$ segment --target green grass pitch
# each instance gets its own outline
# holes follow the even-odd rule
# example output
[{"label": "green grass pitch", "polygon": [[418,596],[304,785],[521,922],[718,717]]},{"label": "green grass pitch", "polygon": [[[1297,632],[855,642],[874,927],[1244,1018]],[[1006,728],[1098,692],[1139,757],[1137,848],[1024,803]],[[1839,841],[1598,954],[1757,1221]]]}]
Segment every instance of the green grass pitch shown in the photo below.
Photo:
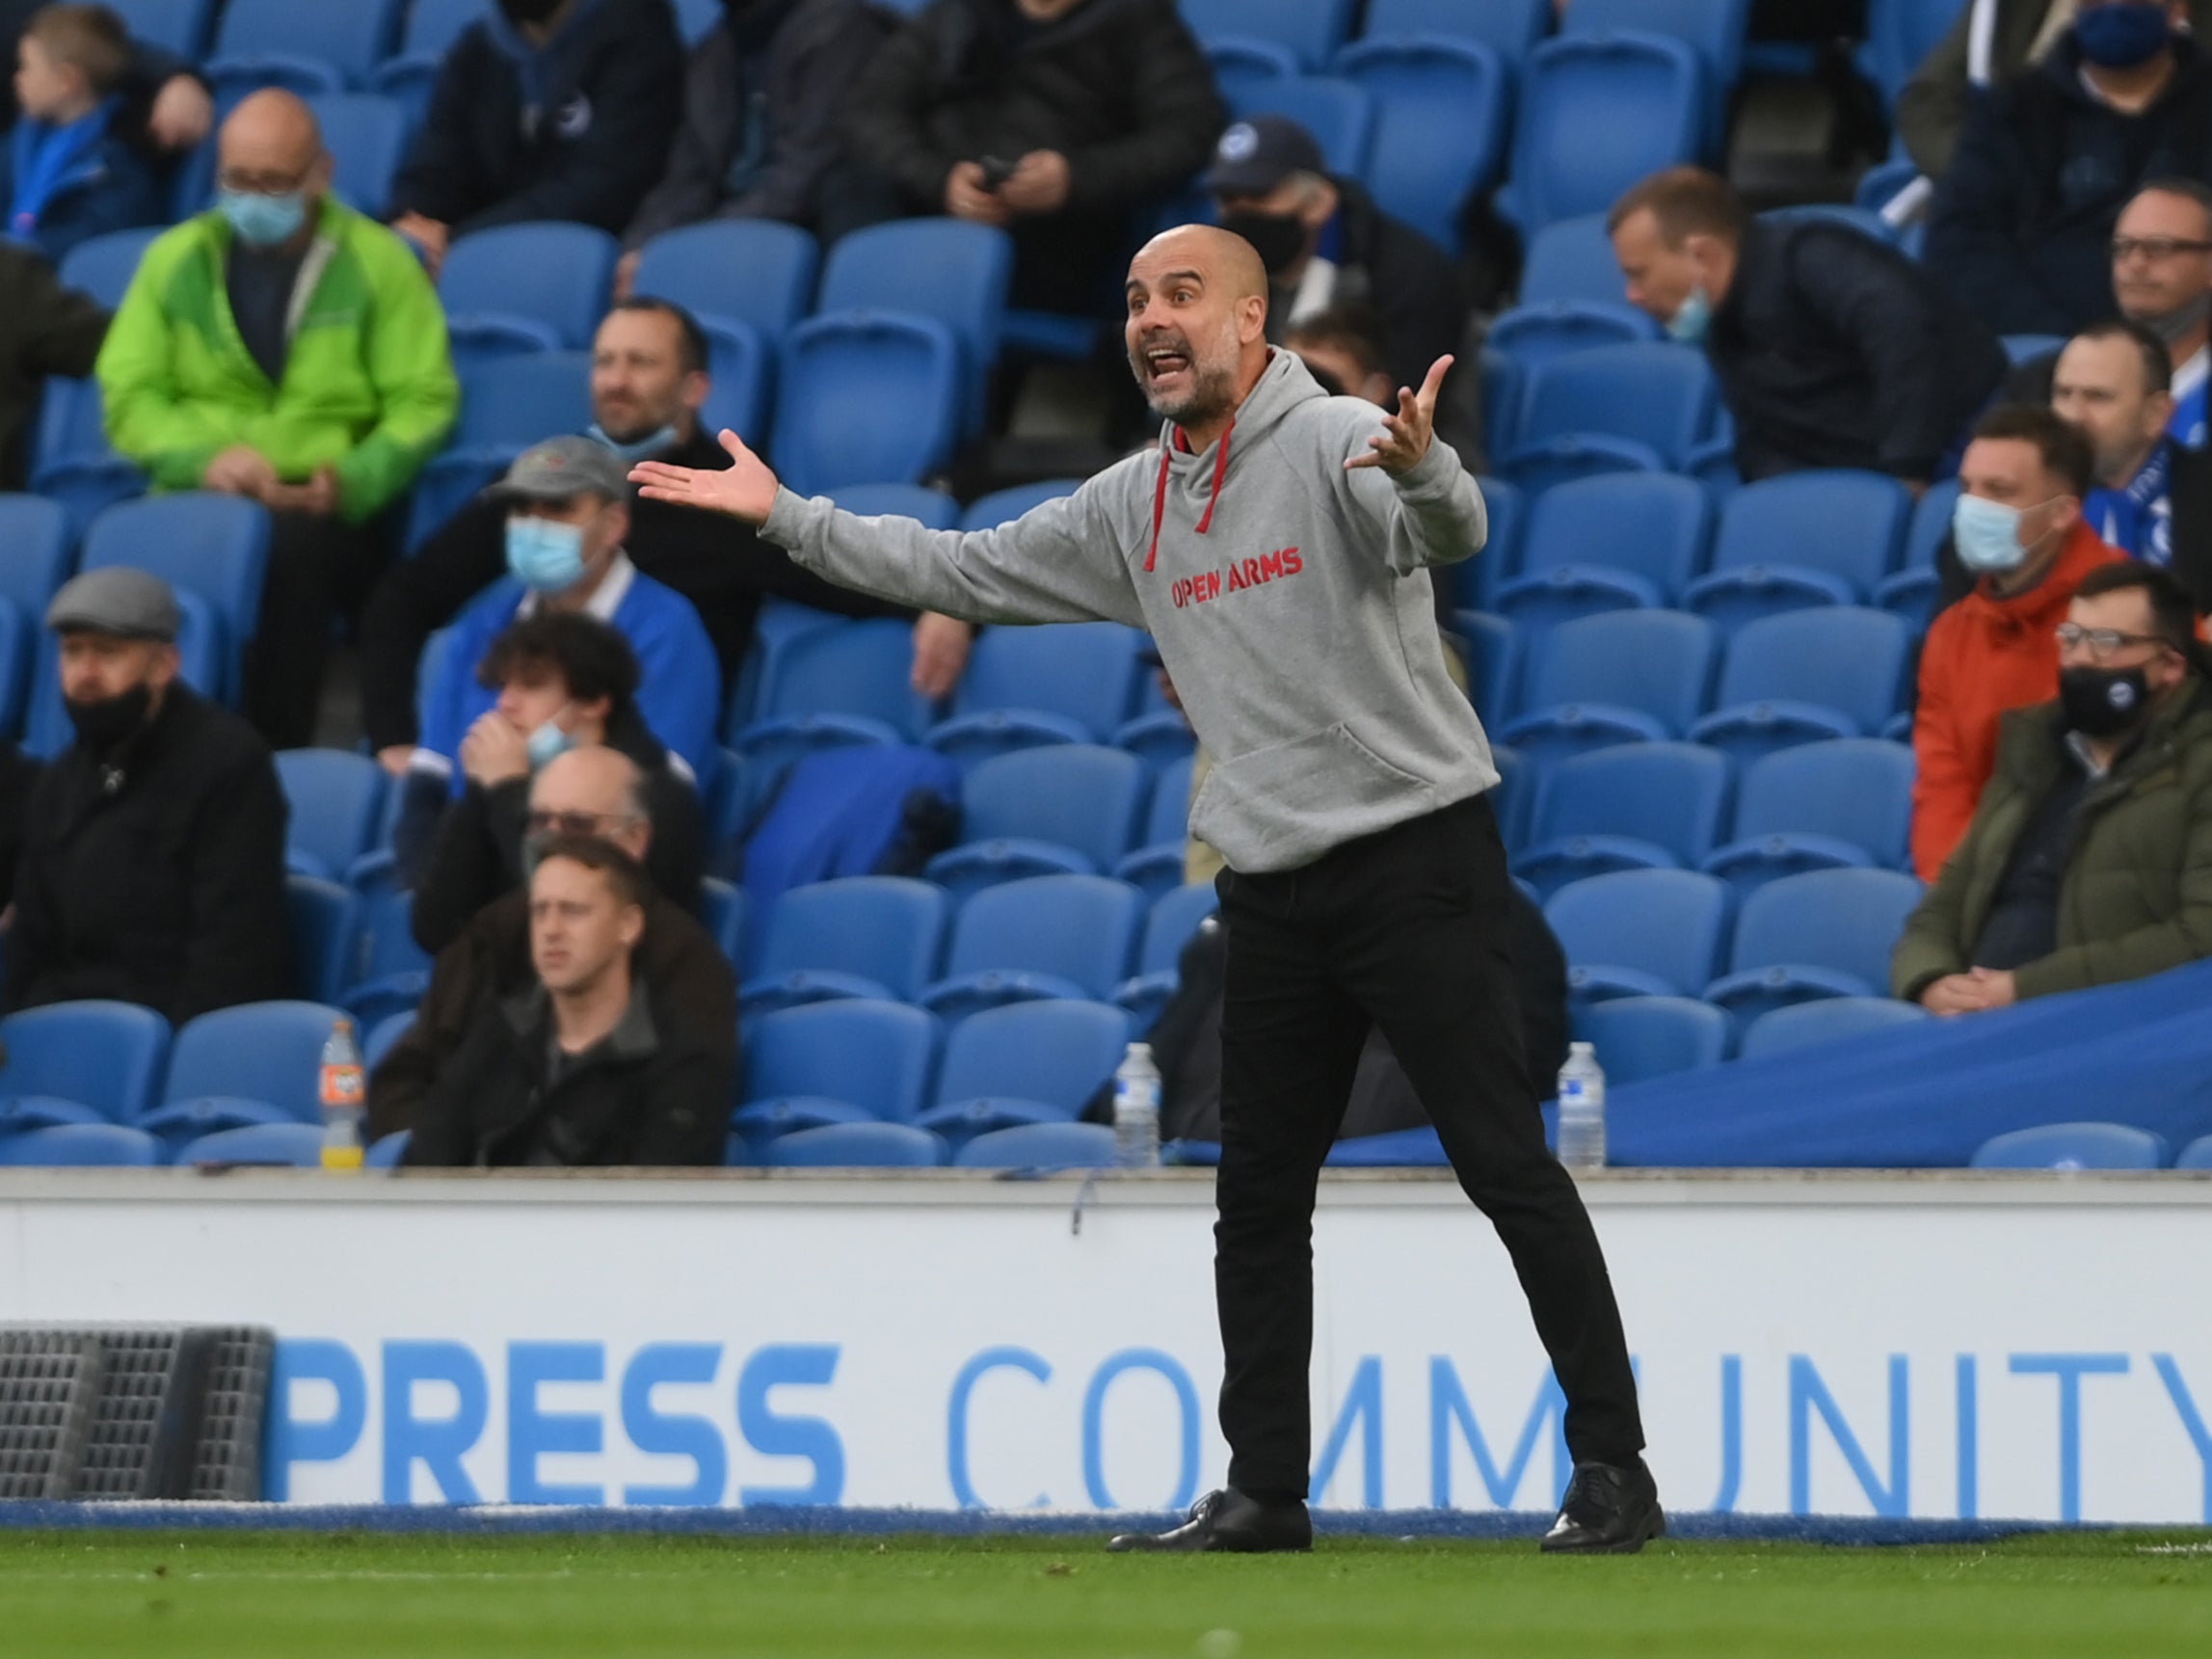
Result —
[{"label": "green grass pitch", "polygon": [[1337,1659],[1344,1655],[1780,1656],[2212,1656],[2212,1547],[2203,1535],[2042,1535],[1986,1546],[1890,1549],[1663,1541],[1633,1560],[1549,1560],[1525,1543],[1326,1541],[1312,1558],[1109,1558],[1092,1538],[945,1540],[45,1532],[0,1534],[0,1653],[14,1659],[370,1655],[435,1656],[954,1656],[969,1659]]}]

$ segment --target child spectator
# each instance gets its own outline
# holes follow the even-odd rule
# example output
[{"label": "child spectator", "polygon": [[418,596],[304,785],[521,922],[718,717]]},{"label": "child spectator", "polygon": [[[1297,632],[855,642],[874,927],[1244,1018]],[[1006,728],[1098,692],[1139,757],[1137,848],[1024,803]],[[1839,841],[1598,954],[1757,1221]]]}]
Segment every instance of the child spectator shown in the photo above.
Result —
[{"label": "child spectator", "polygon": [[8,228],[16,239],[34,243],[56,262],[76,243],[104,232],[163,222],[165,206],[157,175],[147,158],[125,140],[120,87],[131,65],[132,45],[122,21],[104,5],[58,4],[45,7],[31,18],[18,43],[14,89],[22,113],[12,136],[12,194]]}]

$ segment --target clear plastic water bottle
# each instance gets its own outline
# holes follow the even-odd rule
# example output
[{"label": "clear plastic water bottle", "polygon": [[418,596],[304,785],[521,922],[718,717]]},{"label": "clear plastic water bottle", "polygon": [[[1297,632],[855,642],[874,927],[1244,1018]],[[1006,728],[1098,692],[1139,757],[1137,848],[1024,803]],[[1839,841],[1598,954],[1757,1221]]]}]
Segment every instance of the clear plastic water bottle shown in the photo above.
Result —
[{"label": "clear plastic water bottle", "polygon": [[365,1072],[350,1018],[337,1019],[321,1054],[319,1091],[323,1123],[321,1164],[325,1170],[359,1171],[363,1165],[362,1129],[365,1116]]},{"label": "clear plastic water bottle", "polygon": [[1605,1108],[1606,1078],[1590,1042],[1574,1042],[1558,1081],[1558,1161],[1568,1169],[1604,1168],[1608,1157]]},{"label": "clear plastic water bottle", "polygon": [[1159,1166],[1159,1109],[1161,1082],[1149,1043],[1133,1042],[1128,1045],[1125,1058],[1115,1075],[1114,1124],[1118,1165],[1125,1168],[1151,1168]]}]

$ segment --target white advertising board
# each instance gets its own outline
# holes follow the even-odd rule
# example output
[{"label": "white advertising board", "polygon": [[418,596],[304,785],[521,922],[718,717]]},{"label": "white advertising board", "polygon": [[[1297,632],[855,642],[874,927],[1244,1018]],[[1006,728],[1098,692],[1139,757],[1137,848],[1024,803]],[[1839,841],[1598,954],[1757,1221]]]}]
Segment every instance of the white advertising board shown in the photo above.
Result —
[{"label": "white advertising board", "polygon": [[[1212,1414],[1220,1371],[1211,1287],[1211,1179],[1199,1172],[1094,1185],[1075,1227],[1076,1178],[349,1179],[299,1173],[0,1172],[0,1321],[254,1323],[274,1326],[282,1343],[268,1450],[272,1495],[306,1503],[821,1504],[1079,1512],[1179,1506],[1222,1478],[1227,1457]],[[1653,1466],[1669,1506],[1687,1512],[2212,1523],[2212,1180],[1960,1176],[1605,1177],[1586,1185],[1638,1361]],[[1316,1228],[1315,1487],[1326,1508],[1544,1509],[1566,1477],[1549,1372],[1502,1247],[1455,1188],[1441,1179],[1348,1176],[1326,1181]]]}]

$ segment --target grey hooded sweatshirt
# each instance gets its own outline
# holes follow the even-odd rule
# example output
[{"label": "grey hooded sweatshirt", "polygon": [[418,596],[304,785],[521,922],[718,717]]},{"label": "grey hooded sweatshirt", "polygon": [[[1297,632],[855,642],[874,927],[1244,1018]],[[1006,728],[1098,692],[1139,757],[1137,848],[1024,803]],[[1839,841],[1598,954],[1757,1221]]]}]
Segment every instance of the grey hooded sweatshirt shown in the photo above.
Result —
[{"label": "grey hooded sweatshirt", "polygon": [[1260,873],[1302,868],[1332,848],[1486,790],[1499,781],[1479,721],[1447,674],[1426,569],[1474,554],[1487,536],[1481,495],[1451,447],[1439,441],[1407,475],[1344,468],[1382,430],[1380,411],[1361,400],[1327,397],[1294,355],[1278,350],[1225,434],[1201,453],[1186,452],[1172,422],[1163,426],[1159,452],[1134,455],[1007,525],[979,532],[932,531],[906,518],[859,518],[782,490],[763,532],[826,579],[890,600],[984,624],[1030,624],[1105,619],[1149,629],[1213,767],[1192,809],[1191,827],[1239,871]]}]

